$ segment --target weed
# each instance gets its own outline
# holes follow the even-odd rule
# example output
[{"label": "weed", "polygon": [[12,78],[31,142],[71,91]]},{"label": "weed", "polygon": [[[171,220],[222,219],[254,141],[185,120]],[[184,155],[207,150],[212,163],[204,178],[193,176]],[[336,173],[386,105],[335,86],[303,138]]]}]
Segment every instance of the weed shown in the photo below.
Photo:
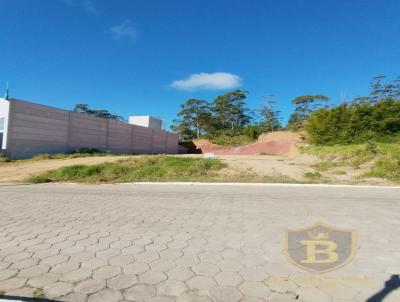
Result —
[{"label": "weed", "polygon": [[38,288],[39,289],[35,289],[32,294],[33,298],[38,299],[42,299],[46,298],[45,294],[44,294],[43,290]]},{"label": "weed", "polygon": [[322,178],[322,175],[318,172],[306,172],[305,174],[304,172],[304,177],[310,179],[318,179]]}]

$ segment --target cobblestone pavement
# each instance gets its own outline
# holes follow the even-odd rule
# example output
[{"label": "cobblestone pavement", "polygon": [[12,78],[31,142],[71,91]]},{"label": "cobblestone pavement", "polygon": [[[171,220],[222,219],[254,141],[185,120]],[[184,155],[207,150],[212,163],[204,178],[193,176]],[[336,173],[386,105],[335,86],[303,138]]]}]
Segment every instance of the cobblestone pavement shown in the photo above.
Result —
[{"label": "cobblestone pavement", "polygon": [[[2,294],[22,296],[40,296],[63,301],[166,301],[231,301],[293,301],[322,302],[329,301],[363,301],[384,288],[384,282],[394,275],[400,273],[400,189],[299,187],[281,186],[187,186],[162,185],[20,185],[0,186],[0,290]],[[346,266],[330,273],[318,274],[304,271],[288,262],[283,253],[283,235],[286,228],[306,227],[319,220],[334,226],[354,228],[358,233],[358,250],[355,259]],[[400,301],[400,289],[390,292],[383,301]]]}]

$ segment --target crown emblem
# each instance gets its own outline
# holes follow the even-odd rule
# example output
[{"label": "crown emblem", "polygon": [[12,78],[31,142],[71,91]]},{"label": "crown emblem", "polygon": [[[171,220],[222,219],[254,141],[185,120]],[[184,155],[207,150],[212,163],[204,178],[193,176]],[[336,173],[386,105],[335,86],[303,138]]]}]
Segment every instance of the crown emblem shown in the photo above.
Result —
[{"label": "crown emblem", "polygon": [[329,231],[321,232],[309,231],[308,234],[309,238],[313,240],[329,239]]}]

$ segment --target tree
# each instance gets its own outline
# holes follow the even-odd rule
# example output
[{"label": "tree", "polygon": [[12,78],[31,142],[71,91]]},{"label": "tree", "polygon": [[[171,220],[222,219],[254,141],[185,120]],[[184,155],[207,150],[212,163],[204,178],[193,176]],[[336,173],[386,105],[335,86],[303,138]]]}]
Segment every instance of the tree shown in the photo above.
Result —
[{"label": "tree", "polygon": [[195,137],[198,138],[206,132],[207,126],[211,118],[210,105],[206,101],[202,100],[192,99],[188,99],[185,103],[181,105],[181,109],[178,115],[179,119],[174,120],[174,124],[171,129],[178,132],[186,137],[193,138]]},{"label": "tree", "polygon": [[280,119],[280,111],[276,110],[275,110],[274,106],[276,102],[276,101],[273,95],[269,95],[265,103],[259,110],[261,117],[261,127],[263,131],[267,132],[271,131],[278,130],[281,128]]},{"label": "tree", "polygon": [[353,101],[357,103],[376,103],[381,100],[384,100],[390,98],[396,99],[400,98],[400,77],[392,81],[384,83],[386,76],[382,75],[381,76],[377,76],[373,78],[370,84],[370,94],[367,96],[362,96],[356,97]]},{"label": "tree", "polygon": [[242,130],[244,126],[250,122],[250,116],[247,114],[248,110],[245,105],[246,96],[247,92],[240,90],[234,90],[234,91],[227,93],[217,97],[214,101],[212,105],[213,116],[215,120],[216,126],[222,131],[230,130],[232,136],[233,135]]},{"label": "tree", "polygon": [[292,114],[289,119],[288,126],[289,129],[297,130],[301,128],[307,119],[314,110],[321,108],[323,103],[326,103],[329,99],[329,97],[322,95],[303,95],[305,96],[300,96],[292,100],[292,103],[296,105],[296,109]]},{"label": "tree", "polygon": [[83,113],[92,116],[110,119],[112,120],[121,121],[123,120],[123,117],[118,115],[112,114],[107,110],[105,109],[95,110],[97,109],[90,109],[88,104],[76,104],[73,110],[75,112]]}]

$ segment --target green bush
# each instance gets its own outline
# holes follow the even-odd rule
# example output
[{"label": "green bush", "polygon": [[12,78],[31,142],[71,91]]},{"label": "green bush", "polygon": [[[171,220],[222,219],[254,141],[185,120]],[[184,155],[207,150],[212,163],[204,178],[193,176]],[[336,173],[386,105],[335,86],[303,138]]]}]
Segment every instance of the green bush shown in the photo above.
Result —
[{"label": "green bush", "polygon": [[376,103],[364,103],[342,104],[332,108],[315,110],[309,117],[304,127],[307,132],[310,143],[320,145],[349,144],[355,144],[364,143],[369,141],[394,142],[399,140],[400,130],[400,101],[389,98],[381,100]]},{"label": "green bush", "polygon": [[245,127],[243,131],[244,135],[248,137],[250,140],[254,140],[258,139],[259,135],[263,132],[262,131],[261,127],[260,127],[256,125],[249,125]]}]

